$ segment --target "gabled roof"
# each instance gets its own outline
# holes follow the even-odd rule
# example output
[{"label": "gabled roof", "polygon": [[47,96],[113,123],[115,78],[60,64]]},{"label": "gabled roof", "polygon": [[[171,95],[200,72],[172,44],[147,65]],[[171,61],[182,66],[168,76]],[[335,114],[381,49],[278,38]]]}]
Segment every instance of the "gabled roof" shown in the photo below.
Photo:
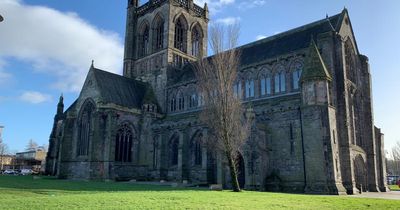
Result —
[{"label": "gabled roof", "polygon": [[151,87],[146,83],[129,78],[125,77],[92,67],[91,70],[92,71],[98,87],[98,91],[100,92],[101,101],[105,103],[112,103],[129,108],[136,108],[141,109],[142,103],[147,90]]},{"label": "gabled roof", "polygon": [[[333,31],[339,31],[340,27],[347,10],[343,10],[342,12],[333,16],[325,18],[315,22],[290,30],[261,40],[244,45],[238,48],[241,52],[241,59],[240,66],[246,66],[279,56],[279,55],[288,54],[303,49],[308,49],[311,37],[318,37],[318,34]],[[172,84],[186,80],[195,79],[192,65],[187,65],[175,74],[171,82]]]},{"label": "gabled roof", "polygon": [[330,81],[332,79],[320,54],[316,44],[314,40],[311,40],[311,41],[309,49],[309,53],[306,61],[304,67],[300,80],[301,82],[313,80],[328,80]]},{"label": "gabled roof", "polygon": [[298,50],[307,48],[309,44],[310,37],[317,37],[319,34],[331,31],[336,31],[340,25],[340,20],[344,14],[343,11],[342,13],[296,28],[261,40],[239,47],[241,51],[241,65],[244,66],[259,62],[266,59],[275,57],[284,54],[290,53]]}]

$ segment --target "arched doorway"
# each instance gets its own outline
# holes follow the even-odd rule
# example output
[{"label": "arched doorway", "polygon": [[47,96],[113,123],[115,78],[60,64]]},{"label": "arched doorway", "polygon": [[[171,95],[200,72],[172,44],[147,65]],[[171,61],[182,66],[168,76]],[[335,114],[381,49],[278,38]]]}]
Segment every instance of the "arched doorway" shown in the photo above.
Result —
[{"label": "arched doorway", "polygon": [[239,185],[241,189],[244,189],[245,185],[245,167],[243,156],[242,157],[241,153],[238,153],[237,157],[236,158],[236,169],[238,173],[238,179]]},{"label": "arched doorway", "polygon": [[368,187],[366,172],[366,169],[364,160],[361,155],[357,155],[354,160],[354,172],[355,182],[356,186],[355,187],[359,190],[364,192],[367,191]]}]

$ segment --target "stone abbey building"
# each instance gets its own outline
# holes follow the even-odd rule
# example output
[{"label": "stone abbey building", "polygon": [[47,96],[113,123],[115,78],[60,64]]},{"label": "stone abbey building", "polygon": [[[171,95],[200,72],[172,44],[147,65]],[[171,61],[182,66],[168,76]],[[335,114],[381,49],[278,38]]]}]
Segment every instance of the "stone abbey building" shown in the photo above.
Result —
[{"label": "stone abbey building", "polygon": [[[191,0],[152,0],[140,6],[137,0],[128,0],[123,77],[91,66],[79,96],[71,106],[64,111],[63,98],[59,102],[50,139],[50,147],[47,157],[47,173],[63,178],[75,179],[118,180],[162,180],[195,184],[221,184],[225,187],[230,188],[229,172],[224,156],[206,147],[203,142],[211,137],[206,126],[199,121],[198,115],[203,105],[201,94],[197,93],[196,80],[191,63],[207,55],[207,32],[209,17],[207,5],[200,7]],[[238,158],[240,184],[247,189],[330,194],[355,193],[359,191],[386,191],[383,134],[374,125],[371,88],[371,76],[367,57],[359,53],[348,12],[345,8],[341,13],[240,47],[241,59],[235,90],[246,106],[252,107],[255,117],[249,137]]]}]

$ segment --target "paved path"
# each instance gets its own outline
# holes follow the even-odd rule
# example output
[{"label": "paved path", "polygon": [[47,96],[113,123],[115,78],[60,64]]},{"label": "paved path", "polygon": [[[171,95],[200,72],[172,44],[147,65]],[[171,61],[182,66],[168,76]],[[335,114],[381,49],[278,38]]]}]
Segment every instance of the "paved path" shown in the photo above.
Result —
[{"label": "paved path", "polygon": [[361,194],[351,195],[351,197],[371,198],[375,198],[390,199],[400,200],[400,191],[392,191],[388,192],[379,193],[375,192],[365,192]]}]

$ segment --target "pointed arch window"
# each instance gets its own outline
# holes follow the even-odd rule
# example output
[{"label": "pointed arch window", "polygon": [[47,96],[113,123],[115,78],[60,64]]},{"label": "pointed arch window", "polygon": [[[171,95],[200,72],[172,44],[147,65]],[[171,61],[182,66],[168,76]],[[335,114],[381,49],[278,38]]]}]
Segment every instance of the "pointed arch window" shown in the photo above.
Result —
[{"label": "pointed arch window", "polygon": [[193,108],[198,106],[198,101],[197,97],[198,98],[196,93],[194,93],[190,95],[189,106],[189,108]]},{"label": "pointed arch window", "polygon": [[179,50],[186,53],[187,28],[183,18],[181,16],[177,21],[175,25],[175,32],[174,43],[174,47]]},{"label": "pointed arch window", "polygon": [[261,96],[270,95],[271,95],[271,77],[267,76],[263,76],[260,81],[260,86],[261,92],[260,90]]},{"label": "pointed arch window", "polygon": [[281,93],[286,91],[286,81],[285,72],[283,71],[279,71],[279,72],[275,74],[275,93]]},{"label": "pointed arch window", "polygon": [[132,161],[132,157],[133,137],[133,133],[129,126],[127,124],[123,124],[117,131],[115,149],[115,161],[120,162],[130,162]]},{"label": "pointed arch window", "polygon": [[149,28],[147,24],[144,26],[143,26],[142,30],[139,36],[139,49],[138,56],[141,57],[142,57],[148,54],[149,36]]},{"label": "pointed arch window", "polygon": [[236,84],[235,83],[233,88],[234,90],[234,96],[237,97],[242,98],[242,88],[241,81],[238,81]]},{"label": "pointed arch window", "polygon": [[248,79],[250,80],[246,80],[245,86],[246,90],[246,95],[245,93],[246,98],[250,98],[254,97],[254,80],[252,79]]},{"label": "pointed arch window", "polygon": [[198,27],[194,27],[192,31],[192,56],[197,57],[201,57],[202,41],[202,35],[201,31]]},{"label": "pointed arch window", "polygon": [[200,134],[196,134],[192,140],[191,146],[192,160],[193,160],[192,164],[195,165],[202,165],[202,140],[203,136],[200,132]]},{"label": "pointed arch window", "polygon": [[356,77],[356,72],[355,51],[351,40],[349,38],[345,43],[345,55],[346,69],[346,73],[347,79],[348,79],[354,82]]},{"label": "pointed arch window", "polygon": [[184,110],[185,108],[185,98],[183,94],[181,93],[179,94],[178,95],[178,110]]},{"label": "pointed arch window", "polygon": [[173,166],[177,165],[178,164],[179,148],[179,137],[176,135],[174,135],[171,140],[170,143],[169,149],[170,151],[170,165]]},{"label": "pointed arch window", "polygon": [[164,20],[160,19],[158,19],[154,27],[153,32],[153,48],[155,51],[163,49],[164,33]]},{"label": "pointed arch window", "polygon": [[174,96],[172,99],[171,97],[170,104],[170,111],[172,112],[176,111],[176,99]]},{"label": "pointed arch window", "polygon": [[83,106],[85,107],[81,110],[81,114],[79,122],[79,138],[77,144],[77,155],[80,156],[87,156],[89,151],[90,140],[91,136],[90,136],[92,125],[92,117],[94,110],[94,105],[90,102]]},{"label": "pointed arch window", "polygon": [[298,90],[300,87],[300,79],[302,72],[303,67],[301,63],[296,63],[294,67],[294,71],[292,73],[292,83],[293,83],[292,85],[294,90]]}]

